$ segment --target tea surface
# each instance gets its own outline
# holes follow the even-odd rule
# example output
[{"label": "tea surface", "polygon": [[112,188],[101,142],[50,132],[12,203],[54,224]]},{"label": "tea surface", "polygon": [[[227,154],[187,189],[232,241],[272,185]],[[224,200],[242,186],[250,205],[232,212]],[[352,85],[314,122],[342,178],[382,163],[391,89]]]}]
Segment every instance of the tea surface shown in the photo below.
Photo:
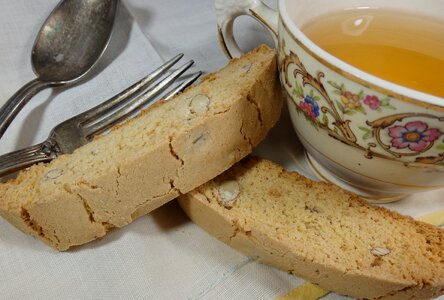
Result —
[{"label": "tea surface", "polygon": [[384,79],[410,88],[438,96],[444,97],[444,21],[431,18],[426,16],[397,11],[368,8],[370,9],[350,9],[322,16],[311,21],[301,29],[312,41],[331,54],[348,63],[369,73]]}]

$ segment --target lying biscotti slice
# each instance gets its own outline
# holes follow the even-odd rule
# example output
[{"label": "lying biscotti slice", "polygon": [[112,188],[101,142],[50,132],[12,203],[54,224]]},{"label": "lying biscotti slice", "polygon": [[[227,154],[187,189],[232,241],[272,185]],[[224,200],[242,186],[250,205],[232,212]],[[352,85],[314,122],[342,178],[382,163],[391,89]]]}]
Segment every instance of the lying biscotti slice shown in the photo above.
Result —
[{"label": "lying biscotti slice", "polygon": [[22,173],[14,180],[0,185],[0,214],[11,223],[23,231],[33,235],[59,250],[65,250],[72,246],[82,244],[102,236],[112,227],[121,227],[131,222],[136,218],[193,189],[221,173],[252,151],[253,147],[259,143],[279,118],[282,105],[281,91],[277,76],[275,52],[265,45],[238,59],[232,60],[229,65],[216,73],[208,75],[200,84],[189,89],[169,101],[159,103],[136,118],[125,123],[109,133],[78,149],[72,154],[59,157],[48,164],[37,165]]},{"label": "lying biscotti slice", "polygon": [[444,293],[444,230],[412,219],[380,207],[370,206],[357,197],[330,184],[312,181],[297,174],[288,172],[269,161],[248,157],[223,174],[191,192],[178,198],[180,205],[191,219],[211,234],[236,249],[262,262],[292,273],[318,284],[324,288],[342,294],[364,299],[428,299]]}]

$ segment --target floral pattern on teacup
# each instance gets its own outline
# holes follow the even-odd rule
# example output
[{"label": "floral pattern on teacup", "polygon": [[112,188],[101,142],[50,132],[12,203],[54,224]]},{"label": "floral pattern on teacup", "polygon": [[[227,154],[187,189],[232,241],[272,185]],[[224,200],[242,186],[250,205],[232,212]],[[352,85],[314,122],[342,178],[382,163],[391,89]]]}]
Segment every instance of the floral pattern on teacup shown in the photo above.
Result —
[{"label": "floral pattern on teacup", "polygon": [[316,120],[316,119],[319,115],[319,107],[317,103],[311,96],[307,95],[308,96],[305,96],[303,101],[300,101],[299,106],[300,109],[305,112],[307,116],[311,118],[312,120]]},{"label": "floral pattern on teacup", "polygon": [[444,134],[439,128],[444,128],[444,117],[425,111],[405,112],[405,106],[398,112],[397,102],[389,96],[382,94],[356,84],[348,87],[346,84],[325,78],[324,72],[319,71],[316,75],[309,73],[298,56],[290,50],[287,55],[284,41],[280,41],[279,69],[289,97],[294,102],[298,113],[303,113],[305,117],[315,128],[327,131],[329,136],[343,143],[364,151],[364,156],[369,159],[375,156],[390,159],[401,159],[405,163],[418,163],[444,165],[444,140],[439,140]]},{"label": "floral pattern on teacup", "polygon": [[408,148],[413,151],[417,152],[421,152],[425,150],[429,145],[440,137],[442,133],[439,129],[435,128],[428,128],[428,124],[424,122],[420,121],[412,121],[407,123],[403,126],[398,125],[394,126],[388,128],[388,134],[391,138],[391,145],[398,149],[403,149]]},{"label": "floral pattern on teacup", "polygon": [[365,94],[363,89],[356,93],[350,90],[346,89],[344,84],[339,84],[331,80],[327,83],[334,88],[333,93],[339,96],[340,100],[335,102],[342,112],[349,115],[353,115],[354,113],[359,112],[365,114],[367,113],[366,107],[371,110],[381,111],[383,109],[389,109],[396,110],[390,103],[390,97],[385,97],[381,99],[378,96],[374,95]]}]

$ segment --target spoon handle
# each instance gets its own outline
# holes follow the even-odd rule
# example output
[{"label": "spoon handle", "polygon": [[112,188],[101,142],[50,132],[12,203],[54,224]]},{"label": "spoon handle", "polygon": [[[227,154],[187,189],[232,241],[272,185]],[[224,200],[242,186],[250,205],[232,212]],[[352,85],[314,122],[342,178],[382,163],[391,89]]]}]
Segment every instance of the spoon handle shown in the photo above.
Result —
[{"label": "spoon handle", "polygon": [[47,87],[51,86],[51,83],[42,81],[37,78],[26,84],[21,88],[10,98],[7,101],[0,109],[0,140],[3,135],[13,120],[21,110],[28,102],[31,98],[41,90]]}]

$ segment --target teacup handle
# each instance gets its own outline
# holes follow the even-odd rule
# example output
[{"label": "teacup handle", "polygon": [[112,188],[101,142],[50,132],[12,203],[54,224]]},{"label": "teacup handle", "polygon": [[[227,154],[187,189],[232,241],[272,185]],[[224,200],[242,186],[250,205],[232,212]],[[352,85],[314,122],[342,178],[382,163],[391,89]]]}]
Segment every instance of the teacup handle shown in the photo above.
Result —
[{"label": "teacup handle", "polygon": [[277,45],[278,12],[274,10],[259,0],[215,0],[216,16],[217,14],[218,32],[219,40],[225,53],[230,58],[239,57],[244,53],[239,47],[234,37],[233,30],[233,25],[236,18],[242,15],[247,15],[252,17],[259,21],[271,34],[276,45]]}]

